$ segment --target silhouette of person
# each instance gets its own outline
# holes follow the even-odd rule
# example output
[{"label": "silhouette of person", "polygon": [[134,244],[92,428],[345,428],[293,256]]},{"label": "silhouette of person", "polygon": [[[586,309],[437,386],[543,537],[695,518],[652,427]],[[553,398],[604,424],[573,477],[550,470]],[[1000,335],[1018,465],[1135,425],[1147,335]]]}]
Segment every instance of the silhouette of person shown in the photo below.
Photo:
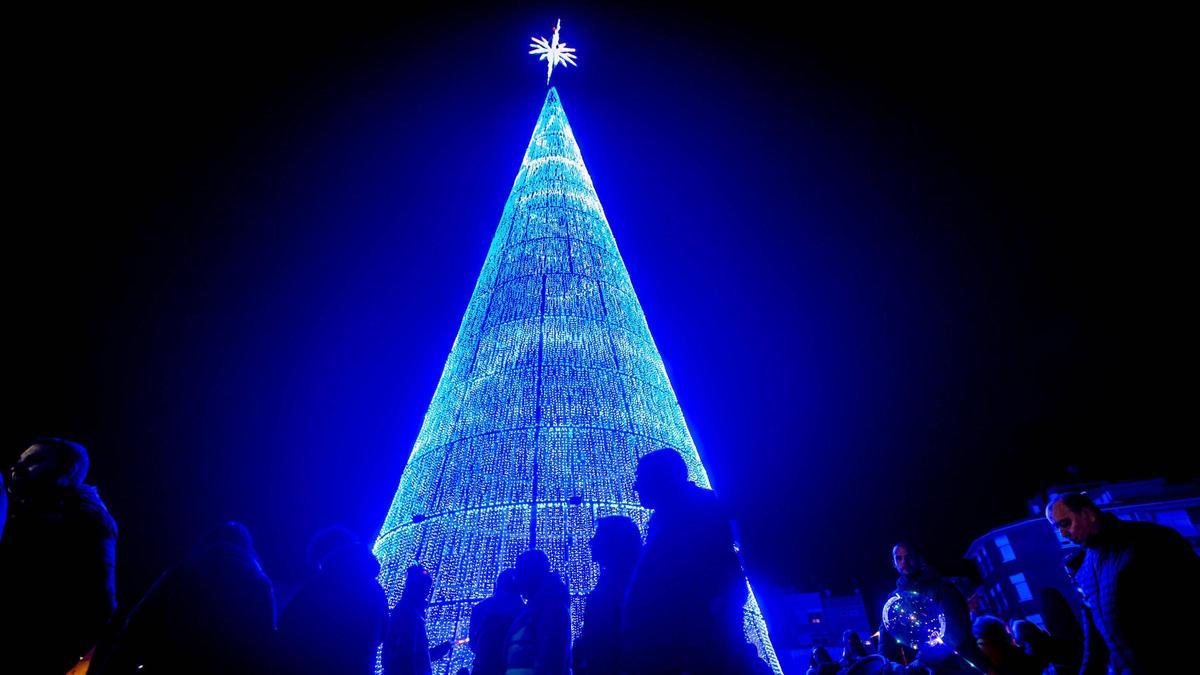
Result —
[{"label": "silhouette of person", "polygon": [[817,645],[812,648],[810,655],[810,666],[807,671],[807,675],[834,675],[838,672],[839,668],[838,664],[834,662],[827,649],[821,645]]},{"label": "silhouette of person", "polygon": [[1046,628],[1051,638],[1051,651],[1050,660],[1058,669],[1070,673],[1078,673],[1081,667],[1084,641],[1083,632],[1075,612],[1061,592],[1054,588],[1045,588],[1039,594]]},{"label": "silhouette of person", "polygon": [[1155,523],[1123,521],[1108,513],[1103,513],[1087,495],[1076,493],[1055,496],[1046,507],[1046,519],[1066,538],[1083,548],[1074,554],[1074,580],[1083,595],[1085,648],[1081,673],[1102,672],[1107,668],[1120,673],[1140,673],[1175,672],[1183,668],[1178,662],[1184,651],[1162,646],[1187,645],[1192,632],[1190,622],[1166,619],[1194,611],[1200,600],[1200,559],[1180,532]]},{"label": "silhouette of person", "polygon": [[474,656],[472,675],[505,675],[505,640],[513,623],[524,607],[524,602],[521,598],[515,568],[504,569],[497,579],[492,596],[472,607],[469,629],[469,644]]},{"label": "silhouette of person", "polygon": [[649,523],[647,540],[626,592],[621,631],[621,666],[628,672],[650,675],[684,673],[745,673],[751,666],[745,661],[743,607],[749,593],[734,546],[733,527],[713,492],[689,482],[686,465],[677,450],[666,448],[651,452],[639,459],[634,487],[643,506],[654,511]]},{"label": "silhouette of person", "polygon": [[1018,647],[1004,622],[996,617],[985,614],[974,621],[972,630],[979,649],[984,658],[975,664],[990,674],[1001,675],[1040,675],[1046,664],[1039,661]]},{"label": "silhouette of person", "polygon": [[425,613],[433,582],[430,573],[422,565],[413,565],[407,569],[404,589],[401,598],[391,610],[383,648],[383,663],[385,675],[431,675],[431,661],[438,661],[448,653],[452,645],[448,640],[430,649],[425,623]]},{"label": "silhouette of person", "polygon": [[569,594],[568,589],[557,574],[551,571],[547,555],[539,550],[528,550],[518,556],[516,568],[518,586],[527,603],[512,625],[506,639],[506,675],[566,675],[569,667],[570,635]]},{"label": "silhouette of person", "polygon": [[381,567],[369,550],[344,528],[337,527],[316,532],[309,547],[309,558],[316,566],[317,572],[297,593],[283,611],[279,623],[280,641],[283,646],[283,661],[292,673],[336,673],[372,675],[387,619],[387,597],[376,579]]},{"label": "silhouette of person", "polygon": [[641,533],[636,523],[627,516],[608,516],[598,519],[595,534],[589,543],[592,559],[600,568],[597,584],[587,597],[582,630],[572,649],[574,675],[619,675],[620,623],[622,602],[642,549]]},{"label": "silhouette of person", "polygon": [[1051,662],[1054,652],[1054,644],[1053,639],[1048,633],[1032,622],[1027,620],[1014,620],[1010,625],[1010,631],[1016,645],[1039,664],[1038,673],[1045,669]]},{"label": "silhouette of person", "polygon": [[868,656],[866,649],[859,634],[853,630],[845,630],[842,635],[842,653],[839,664],[843,669],[848,669],[854,665],[857,661]]},{"label": "silhouette of person", "polygon": [[65,673],[99,640],[116,607],[114,570],[117,526],[94,487],[84,484],[89,466],[88,451],[78,443],[59,438],[35,439],[10,469],[9,486],[11,501],[0,546],[0,578],[5,580],[3,607],[11,619],[0,632],[0,650],[8,672],[32,675]]},{"label": "silhouette of person", "polygon": [[211,673],[226,672],[264,672],[272,666],[276,614],[272,582],[262,570],[249,532],[242,523],[227,522],[206,535],[187,557],[164,572],[132,609],[110,643],[99,648],[88,672],[94,675],[148,675],[181,672]]}]

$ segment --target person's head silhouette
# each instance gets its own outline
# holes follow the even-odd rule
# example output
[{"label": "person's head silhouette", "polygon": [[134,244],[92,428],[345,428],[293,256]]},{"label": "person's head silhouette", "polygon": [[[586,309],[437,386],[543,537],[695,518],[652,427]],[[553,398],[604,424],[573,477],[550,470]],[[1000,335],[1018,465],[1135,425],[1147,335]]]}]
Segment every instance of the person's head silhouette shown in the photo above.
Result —
[{"label": "person's head silhouette", "polygon": [[520,591],[518,583],[517,573],[514,568],[507,568],[500,573],[496,581],[493,593],[494,595],[509,594],[519,594]]},{"label": "person's head silhouette", "polygon": [[53,493],[57,490],[81,486],[89,469],[89,457],[85,448],[76,442],[59,438],[41,438],[35,440],[20,456],[17,462],[10,469],[10,490],[17,500],[36,498],[40,495]]},{"label": "person's head silhouette", "polygon": [[550,572],[550,566],[548,558],[544,552],[534,549],[522,552],[518,557],[515,566],[518,587],[520,591],[527,599],[535,594],[545,578]]},{"label": "person's head silhouette", "polygon": [[423,565],[416,564],[407,568],[406,573],[406,577],[403,595],[404,599],[411,599],[420,602],[425,602],[432,588],[433,584],[432,578],[429,572]]},{"label": "person's head silhouette", "polygon": [[688,472],[686,464],[678,451],[670,448],[664,448],[650,452],[640,458],[637,465],[634,488],[638,493],[640,503],[645,507],[651,509],[657,508],[666,500],[683,488],[688,482]]},{"label": "person's head silhouette", "polygon": [[589,542],[592,560],[602,567],[631,567],[636,562],[641,550],[642,543],[640,530],[635,522],[627,516],[606,516],[598,520],[595,534]]},{"label": "person's head silhouette", "polygon": [[358,544],[358,538],[347,528],[340,525],[329,526],[315,532],[310,539],[306,553],[306,559],[310,567],[316,570],[322,569],[324,562],[333,554],[346,547]]}]

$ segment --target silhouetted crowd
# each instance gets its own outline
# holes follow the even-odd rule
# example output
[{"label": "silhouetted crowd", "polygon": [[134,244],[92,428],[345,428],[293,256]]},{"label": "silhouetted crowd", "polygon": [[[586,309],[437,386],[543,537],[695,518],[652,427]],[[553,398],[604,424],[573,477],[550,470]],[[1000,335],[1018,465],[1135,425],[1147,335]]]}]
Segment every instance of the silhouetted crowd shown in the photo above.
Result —
[{"label": "silhouetted crowd", "polygon": [[[117,527],[95,489],[85,483],[89,456],[81,445],[61,438],[35,440],[0,482],[0,574],[5,622],[0,631],[0,674],[153,675],[157,673],[276,673],[369,675],[381,662],[384,675],[430,675],[452,649],[450,641],[430,646],[424,619],[434,579],[422,565],[408,567],[401,597],[392,608],[379,582],[380,566],[370,549],[343,527],[315,532],[307,550],[310,578],[281,609],[246,526],[232,521],[216,527],[157,579],[137,603],[118,613],[114,580]],[[653,511],[644,544],[637,524],[625,515],[600,518],[589,544],[600,577],[587,597],[581,631],[572,646],[569,590],[542,550],[526,550],[496,579],[492,595],[471,608],[468,642],[474,666],[455,675],[759,675],[772,671],[745,637],[743,609],[749,592],[734,543],[733,527],[713,492],[691,483],[679,452],[662,448],[639,459],[634,487],[643,506]],[[898,593],[915,593],[932,601],[945,622],[937,640],[918,644],[881,624],[874,654],[858,633],[846,630],[837,662],[822,645],[812,649],[810,675],[882,673],[1154,673],[1197,672],[1178,665],[1195,621],[1167,620],[1172,607],[1200,607],[1200,560],[1176,531],[1153,524],[1122,521],[1100,511],[1085,495],[1056,497],[1045,513],[1053,527],[1082,547],[1065,563],[1085,602],[1081,623],[1062,596],[1042,596],[1047,627],[973,613],[956,587],[936,574],[909,542],[892,548]]]},{"label": "silhouetted crowd", "polygon": [[[281,609],[246,526],[231,521],[204,536],[187,557],[166,570],[135,605],[118,614],[114,584],[116,525],[94,489],[85,484],[89,456],[77,442],[51,438],[35,441],[10,471],[8,512],[0,538],[0,578],[5,579],[4,614],[20,619],[0,632],[1,672],[34,675],[87,671],[90,675],[152,675],[156,673],[229,673],[374,674],[378,658],[386,675],[428,675],[453,647],[449,642],[430,646],[424,618],[433,580],[429,571],[417,564],[407,569],[401,599],[390,609],[379,581],[380,565],[369,549],[344,527],[318,531],[307,548],[311,577]],[[686,465],[677,451],[663,448],[639,459],[635,484],[641,503],[653,511],[644,545],[638,525],[625,515],[600,518],[589,546],[600,576],[587,598],[581,632],[572,647],[569,590],[542,550],[527,550],[496,580],[493,595],[472,607],[468,645],[474,653],[472,675],[769,674],[770,670],[744,635],[743,610],[749,592],[734,544],[733,528],[713,492],[689,482]]]}]

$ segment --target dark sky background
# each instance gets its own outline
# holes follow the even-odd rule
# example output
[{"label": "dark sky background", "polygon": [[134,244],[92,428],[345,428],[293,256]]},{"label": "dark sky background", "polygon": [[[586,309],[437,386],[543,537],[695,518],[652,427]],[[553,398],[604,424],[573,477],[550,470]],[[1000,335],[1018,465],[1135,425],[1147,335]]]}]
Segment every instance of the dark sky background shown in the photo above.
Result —
[{"label": "dark sky background", "polygon": [[896,538],[915,537],[947,569],[983,531],[1025,515],[1026,500],[1055,482],[1195,473],[1193,415],[1171,390],[1192,386],[1180,357],[1195,299],[1183,291],[1196,266],[1179,236],[1187,218],[1160,208],[1178,187],[1164,168],[1180,143],[1173,44],[1138,18],[1044,14],[975,16],[801,12],[798,20],[740,5],[715,13],[579,8],[338,14],[197,9],[193,16],[137,13],[20,17],[8,107],[14,168],[6,226],[9,413],[1,459],[11,462],[36,434],[70,435],[93,451],[92,477],[121,526],[119,592],[127,603],[213,523],[239,518],[255,533],[267,569],[285,589],[300,580],[306,538],[317,527],[342,521],[370,541],[382,522],[462,315],[544,97],[544,67],[525,53],[529,35],[548,35],[557,15],[580,63],[554,79],[709,473],[737,515],[748,569],[760,588],[864,589],[872,599],[892,583],[887,554]]}]

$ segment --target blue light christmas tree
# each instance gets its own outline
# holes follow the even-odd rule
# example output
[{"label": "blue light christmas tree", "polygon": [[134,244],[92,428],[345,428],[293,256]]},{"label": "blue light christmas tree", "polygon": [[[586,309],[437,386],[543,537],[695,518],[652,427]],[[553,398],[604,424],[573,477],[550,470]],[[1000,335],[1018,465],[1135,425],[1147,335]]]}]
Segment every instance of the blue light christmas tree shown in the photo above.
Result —
[{"label": "blue light christmas tree", "polygon": [[[678,448],[688,465],[690,478],[705,488],[710,484],[558,96],[550,88],[478,280],[374,550],[383,567],[381,578],[391,606],[400,598],[407,566],[421,562],[431,571],[435,584],[426,620],[430,643],[466,638],[472,605],[489,596],[499,573],[530,547],[544,550],[570,587],[574,633],[579,634],[585,596],[598,579],[586,545],[600,516],[629,515],[644,528],[650,513],[640,506],[632,486],[638,457],[660,447]],[[745,606],[745,634],[775,671],[781,672],[753,592]],[[452,673],[471,662],[471,651],[460,643],[434,671]]]}]

